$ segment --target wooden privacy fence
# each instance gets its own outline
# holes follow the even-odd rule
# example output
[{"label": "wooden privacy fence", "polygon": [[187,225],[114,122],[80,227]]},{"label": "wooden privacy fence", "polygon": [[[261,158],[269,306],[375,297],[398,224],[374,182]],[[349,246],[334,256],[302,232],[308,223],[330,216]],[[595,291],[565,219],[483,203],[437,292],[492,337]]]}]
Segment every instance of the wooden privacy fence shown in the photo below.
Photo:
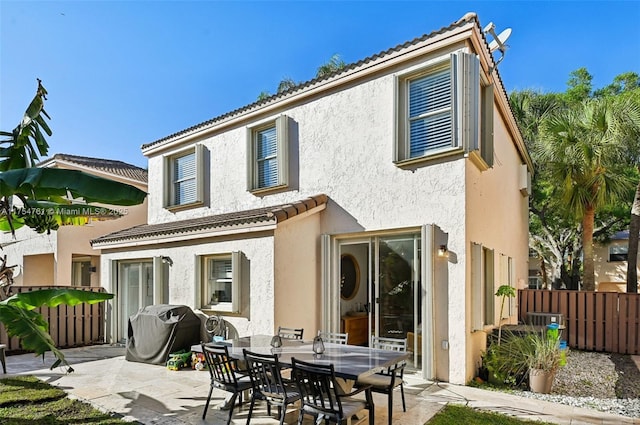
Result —
[{"label": "wooden privacy fence", "polygon": [[[75,306],[60,305],[52,308],[42,307],[36,309],[49,324],[49,332],[58,348],[66,348],[103,343],[105,338],[104,333],[105,302],[93,304],[82,303]],[[0,344],[7,344],[7,351],[23,351],[18,338],[14,337],[9,338],[3,324],[0,323]],[[58,286],[30,286],[26,287],[14,286],[10,289],[12,294],[32,291],[40,289],[65,288]],[[97,287],[75,287],[71,288],[97,292],[104,292],[103,288]]]},{"label": "wooden privacy fence", "polygon": [[581,350],[640,355],[640,294],[628,293],[557,290],[533,290],[527,289],[518,291],[518,318],[520,322],[525,323],[528,312],[560,313],[564,315],[566,328],[561,339],[566,339],[569,347]]}]

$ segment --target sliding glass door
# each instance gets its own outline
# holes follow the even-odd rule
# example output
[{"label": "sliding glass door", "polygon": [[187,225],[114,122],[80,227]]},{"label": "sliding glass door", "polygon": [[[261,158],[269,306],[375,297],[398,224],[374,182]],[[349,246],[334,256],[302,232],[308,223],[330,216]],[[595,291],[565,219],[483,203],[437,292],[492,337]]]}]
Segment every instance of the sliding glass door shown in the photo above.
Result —
[{"label": "sliding glass door", "polygon": [[118,265],[118,300],[119,334],[117,339],[122,342],[126,341],[129,317],[136,313],[139,309],[153,304],[153,265],[152,261],[137,261],[133,262],[120,262]]}]

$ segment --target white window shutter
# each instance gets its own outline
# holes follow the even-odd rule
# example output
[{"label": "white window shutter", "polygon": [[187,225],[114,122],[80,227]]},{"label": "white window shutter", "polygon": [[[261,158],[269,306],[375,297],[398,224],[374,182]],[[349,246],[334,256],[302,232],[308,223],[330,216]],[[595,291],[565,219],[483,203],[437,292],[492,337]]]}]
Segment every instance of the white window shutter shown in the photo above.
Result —
[{"label": "white window shutter", "polygon": [[250,191],[254,189],[257,185],[256,178],[257,173],[256,160],[256,156],[254,142],[254,130],[251,128],[247,128],[246,133],[246,141],[247,163],[247,190]]},{"label": "white window shutter", "polygon": [[471,320],[472,330],[475,331],[482,330],[484,325],[482,315],[484,300],[482,288],[483,287],[482,282],[482,245],[475,243],[471,243],[471,298],[470,302],[471,310]]},{"label": "white window shutter", "polygon": [[484,251],[485,258],[484,259],[484,265],[485,271],[484,275],[485,293],[485,325],[493,325],[495,322],[495,291],[496,293],[495,284],[495,273],[494,250],[485,248]]},{"label": "white window shutter", "polygon": [[203,257],[199,255],[194,255],[195,284],[194,285],[195,290],[194,299],[195,300],[194,304],[197,309],[201,309],[204,304],[204,298],[206,290],[206,280],[203,274]]},{"label": "white window shutter", "polygon": [[[499,259],[499,286],[506,285],[511,286],[511,283],[509,273],[509,260],[511,259],[503,254],[500,254]],[[510,318],[510,296],[508,298],[504,300],[505,304],[501,319]],[[500,309],[502,309],[502,296],[497,300],[500,304]]]},{"label": "white window shutter", "polygon": [[232,262],[232,312],[239,313],[241,309],[242,304],[241,303],[242,277],[242,273],[243,257],[242,252],[238,251],[233,251],[231,256]]},{"label": "white window shutter", "polygon": [[494,151],[494,129],[493,125],[494,99],[494,86],[491,84],[482,88],[481,129],[481,145],[480,147],[481,155],[483,159],[489,167],[493,167]]},{"label": "white window shutter", "polygon": [[173,191],[174,193],[173,182],[173,178],[171,168],[171,157],[163,157],[162,180],[164,185],[163,190],[163,197],[162,201],[164,207],[170,206],[172,205]]},{"label": "white window shutter", "polygon": [[454,121],[456,130],[455,134],[458,138],[456,145],[464,148],[466,152],[479,149],[480,103],[480,66],[478,56],[460,51],[452,54],[452,68],[454,71],[454,80],[455,84],[454,91],[455,95],[454,110]]},{"label": "white window shutter", "polygon": [[195,144],[195,160],[196,188],[196,202],[204,202],[205,172],[205,146],[202,144]]},{"label": "white window shutter", "polygon": [[289,160],[288,156],[289,148],[289,117],[285,115],[280,115],[276,121],[277,142],[278,174],[278,185],[287,185],[289,180]]},{"label": "white window shutter", "polygon": [[[509,257],[508,260],[508,285],[515,288],[515,272],[514,267],[513,258]],[[516,314],[517,290],[515,290],[516,296],[514,297],[509,297],[509,316],[512,316]]]},{"label": "white window shutter", "polygon": [[165,275],[164,264],[162,260],[162,256],[153,257],[153,301],[154,305],[161,304],[165,304],[164,284],[164,280]]}]

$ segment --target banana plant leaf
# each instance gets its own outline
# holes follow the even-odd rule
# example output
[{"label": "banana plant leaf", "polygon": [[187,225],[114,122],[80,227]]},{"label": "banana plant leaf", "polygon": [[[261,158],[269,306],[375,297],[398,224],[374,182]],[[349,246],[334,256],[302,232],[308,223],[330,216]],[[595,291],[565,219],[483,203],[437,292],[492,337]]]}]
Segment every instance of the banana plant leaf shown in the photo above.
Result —
[{"label": "banana plant leaf", "polygon": [[73,369],[66,360],[62,351],[58,349],[48,332],[48,324],[41,315],[33,309],[43,306],[55,307],[61,304],[73,306],[82,303],[92,304],[114,298],[113,294],[63,288],[53,288],[21,293],[16,294],[0,302],[0,321],[4,326],[9,336],[19,338],[24,349],[32,351],[37,355],[41,355],[50,350],[57,360],[53,364],[50,369],[57,367],[62,364],[67,368],[67,372],[72,372]]},{"label": "banana plant leaf", "polygon": [[9,197],[16,195],[21,195],[34,201],[45,201],[52,197],[70,197],[74,199],[82,199],[88,203],[102,203],[112,205],[136,205],[142,203],[146,195],[144,191],[130,185],[99,177],[76,170],[31,167],[5,171],[0,173],[0,196]]}]

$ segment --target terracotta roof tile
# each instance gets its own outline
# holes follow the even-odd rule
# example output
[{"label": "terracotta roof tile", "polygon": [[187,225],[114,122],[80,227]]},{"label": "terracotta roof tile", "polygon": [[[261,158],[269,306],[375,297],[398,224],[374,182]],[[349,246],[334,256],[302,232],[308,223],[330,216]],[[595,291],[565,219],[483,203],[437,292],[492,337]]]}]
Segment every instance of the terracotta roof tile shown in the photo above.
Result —
[{"label": "terracotta roof tile", "polygon": [[271,223],[276,224],[316,207],[327,203],[327,195],[319,194],[296,202],[235,212],[156,224],[145,224],[114,232],[91,241],[92,245],[97,244],[112,243],[154,238],[161,236],[168,236],[194,233],[208,230],[238,227],[246,227],[260,223]]},{"label": "terracotta roof tile", "polygon": [[103,172],[112,174],[142,182],[147,183],[148,179],[148,173],[145,169],[117,160],[104,159],[65,154],[55,154],[54,156],[41,162],[39,165],[45,164],[49,162],[64,161],[90,168]]}]

